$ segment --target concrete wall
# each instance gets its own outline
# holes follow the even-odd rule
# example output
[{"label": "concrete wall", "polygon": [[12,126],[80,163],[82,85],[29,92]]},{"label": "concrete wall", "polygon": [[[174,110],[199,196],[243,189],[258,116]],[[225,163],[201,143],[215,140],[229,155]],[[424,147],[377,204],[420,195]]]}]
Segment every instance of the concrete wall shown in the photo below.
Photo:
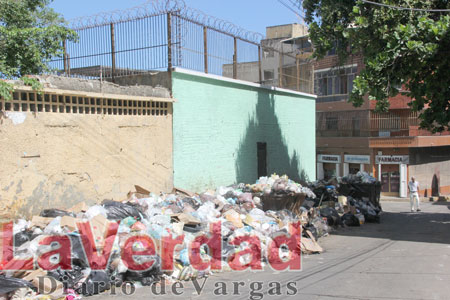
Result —
[{"label": "concrete wall", "polygon": [[[141,87],[147,86],[158,87],[163,87],[167,89],[171,89],[171,83],[170,74],[167,72],[156,72],[152,73],[139,74],[126,76],[119,76],[115,77],[115,83],[121,86],[134,86],[138,85]],[[107,79],[110,80],[112,79]]]},{"label": "concrete wall", "polygon": [[433,190],[433,179],[435,175],[438,180],[441,195],[450,195],[450,160],[443,162],[437,163],[437,162],[420,165],[409,165],[409,177],[414,176],[419,183],[420,183],[421,195],[428,196],[432,196]]},{"label": "concrete wall", "polygon": [[446,146],[444,147],[435,147],[413,148],[409,150],[410,159],[409,172],[409,177],[415,176],[417,181],[419,181],[422,192],[421,195],[432,196],[433,192],[433,180],[438,180],[441,195],[446,195],[450,194],[450,146]]},{"label": "concrete wall", "polygon": [[[259,76],[259,64],[256,60],[256,62],[250,62],[238,63],[237,66],[237,79],[257,83],[260,81]],[[224,64],[222,67],[222,76],[230,78],[233,78],[233,64]]]},{"label": "concrete wall", "polygon": [[308,34],[308,30],[307,26],[300,24],[298,24],[294,23],[296,24],[290,24],[274,26],[266,27],[266,33],[267,39],[282,38],[287,38],[304,36]]},{"label": "concrete wall", "polygon": [[126,198],[127,191],[134,190],[133,184],[138,184],[155,192],[172,190],[172,116],[124,116],[53,113],[8,112],[9,118],[3,116],[0,126],[1,147],[0,190],[0,207],[2,214],[9,218],[39,213],[44,208],[68,208],[81,201],[85,201],[90,204],[107,199],[119,200]]},{"label": "concrete wall", "polygon": [[180,70],[172,73],[173,95],[177,102],[174,105],[174,186],[198,191],[205,188],[242,182],[251,183],[257,179],[257,142],[267,142],[267,153],[268,173],[286,174],[295,179],[315,179],[315,102],[313,96],[298,93],[275,91],[253,84]]}]

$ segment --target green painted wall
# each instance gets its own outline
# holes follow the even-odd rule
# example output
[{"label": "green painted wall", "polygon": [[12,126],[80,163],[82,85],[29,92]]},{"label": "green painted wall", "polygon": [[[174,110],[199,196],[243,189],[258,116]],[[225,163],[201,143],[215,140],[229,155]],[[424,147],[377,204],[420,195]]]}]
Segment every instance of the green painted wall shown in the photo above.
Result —
[{"label": "green painted wall", "polygon": [[194,74],[187,74],[183,72],[173,72],[172,79],[173,96],[176,100],[173,117],[174,159],[174,186],[191,190],[198,191],[222,185],[228,185],[239,182],[252,183],[257,179],[257,142],[267,142],[267,161],[269,174],[287,174],[293,179],[315,179],[315,98],[276,91]]}]

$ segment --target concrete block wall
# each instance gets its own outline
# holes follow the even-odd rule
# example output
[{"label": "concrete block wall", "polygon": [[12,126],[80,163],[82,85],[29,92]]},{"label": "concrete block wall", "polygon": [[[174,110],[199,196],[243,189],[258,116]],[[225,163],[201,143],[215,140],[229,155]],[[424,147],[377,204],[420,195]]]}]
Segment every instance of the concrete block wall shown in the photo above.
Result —
[{"label": "concrete block wall", "polygon": [[48,208],[68,208],[82,201],[92,205],[105,199],[124,200],[129,191],[134,191],[134,184],[140,185],[155,192],[169,192],[172,187],[172,115],[155,118],[142,116],[112,116],[45,113],[18,113],[23,121],[15,124],[10,118],[3,118],[0,128],[1,143],[0,194],[0,206],[2,214],[9,218],[37,214],[42,210]]},{"label": "concrete block wall", "polygon": [[267,142],[267,161],[268,173],[286,174],[295,179],[315,179],[315,96],[288,91],[278,91],[239,81],[177,69],[172,74],[172,90],[176,103],[174,103],[174,186],[197,191],[208,188],[242,182],[251,183],[257,179],[257,142]]},{"label": "concrete block wall", "polygon": [[6,101],[0,98],[0,137],[1,141],[0,176],[0,218],[28,217],[48,208],[66,209],[82,201],[90,205],[107,199],[120,200],[126,199],[128,191],[134,191],[135,183],[157,193],[171,191],[173,186],[172,131],[172,105],[169,90],[147,86],[120,86],[104,82],[51,76],[39,77],[44,86],[44,93],[36,94],[26,87],[20,87],[13,95],[13,99]]}]

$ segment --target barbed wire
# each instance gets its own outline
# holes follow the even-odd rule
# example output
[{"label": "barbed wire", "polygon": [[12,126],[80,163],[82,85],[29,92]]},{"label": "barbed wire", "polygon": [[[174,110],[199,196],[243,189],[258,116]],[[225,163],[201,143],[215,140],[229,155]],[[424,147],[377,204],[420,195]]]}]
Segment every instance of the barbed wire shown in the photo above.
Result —
[{"label": "barbed wire", "polygon": [[257,32],[249,31],[228,21],[220,19],[205,13],[197,9],[191,8],[187,6],[184,0],[147,0],[144,4],[124,10],[117,10],[108,12],[104,12],[89,16],[69,20],[69,26],[75,30],[80,30],[108,25],[112,23],[118,23],[136,20],[157,15],[166,14],[170,13],[210,28],[251,42],[258,43],[264,38],[264,35]]}]

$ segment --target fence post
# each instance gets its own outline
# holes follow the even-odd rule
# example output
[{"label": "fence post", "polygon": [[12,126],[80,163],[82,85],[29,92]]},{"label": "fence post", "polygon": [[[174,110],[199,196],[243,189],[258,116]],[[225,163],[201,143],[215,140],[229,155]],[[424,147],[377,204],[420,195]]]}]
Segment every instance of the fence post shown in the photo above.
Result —
[{"label": "fence post", "polygon": [[115,82],[116,63],[115,56],[115,32],[114,23],[111,23],[110,25],[111,37],[111,51],[112,67],[111,74],[112,82]]},{"label": "fence post", "polygon": [[314,94],[315,84],[314,69],[315,71],[314,63],[310,63],[311,68],[310,69],[310,93],[313,94]]},{"label": "fence post", "polygon": [[233,64],[233,78],[236,79],[237,79],[237,39],[238,38],[234,37],[234,47]]},{"label": "fence post", "polygon": [[208,73],[208,49],[207,32],[207,26],[203,27],[203,31],[204,47],[204,69],[205,73]]},{"label": "fence post", "polygon": [[262,84],[262,66],[261,51],[261,47],[262,46],[258,45],[258,60],[259,76],[259,83]]},{"label": "fence post", "polygon": [[297,91],[300,91],[300,61],[298,57],[296,57],[296,69],[297,73],[296,77],[297,76],[296,80],[297,84]]},{"label": "fence post", "polygon": [[172,69],[172,65],[173,67],[172,60],[172,21],[171,15],[170,11],[167,15],[167,34],[168,56],[168,67],[169,73]]},{"label": "fence post", "polygon": [[70,78],[71,71],[70,56],[70,54],[66,54],[67,60],[67,68],[68,72],[67,74]]},{"label": "fence post", "polygon": [[64,40],[63,43],[63,58],[64,72],[67,77],[68,70],[67,69],[67,47],[66,40]]},{"label": "fence post", "polygon": [[283,55],[283,51],[282,49],[279,53],[279,87],[282,88],[283,86],[282,78],[283,76],[283,60],[284,62]]}]

